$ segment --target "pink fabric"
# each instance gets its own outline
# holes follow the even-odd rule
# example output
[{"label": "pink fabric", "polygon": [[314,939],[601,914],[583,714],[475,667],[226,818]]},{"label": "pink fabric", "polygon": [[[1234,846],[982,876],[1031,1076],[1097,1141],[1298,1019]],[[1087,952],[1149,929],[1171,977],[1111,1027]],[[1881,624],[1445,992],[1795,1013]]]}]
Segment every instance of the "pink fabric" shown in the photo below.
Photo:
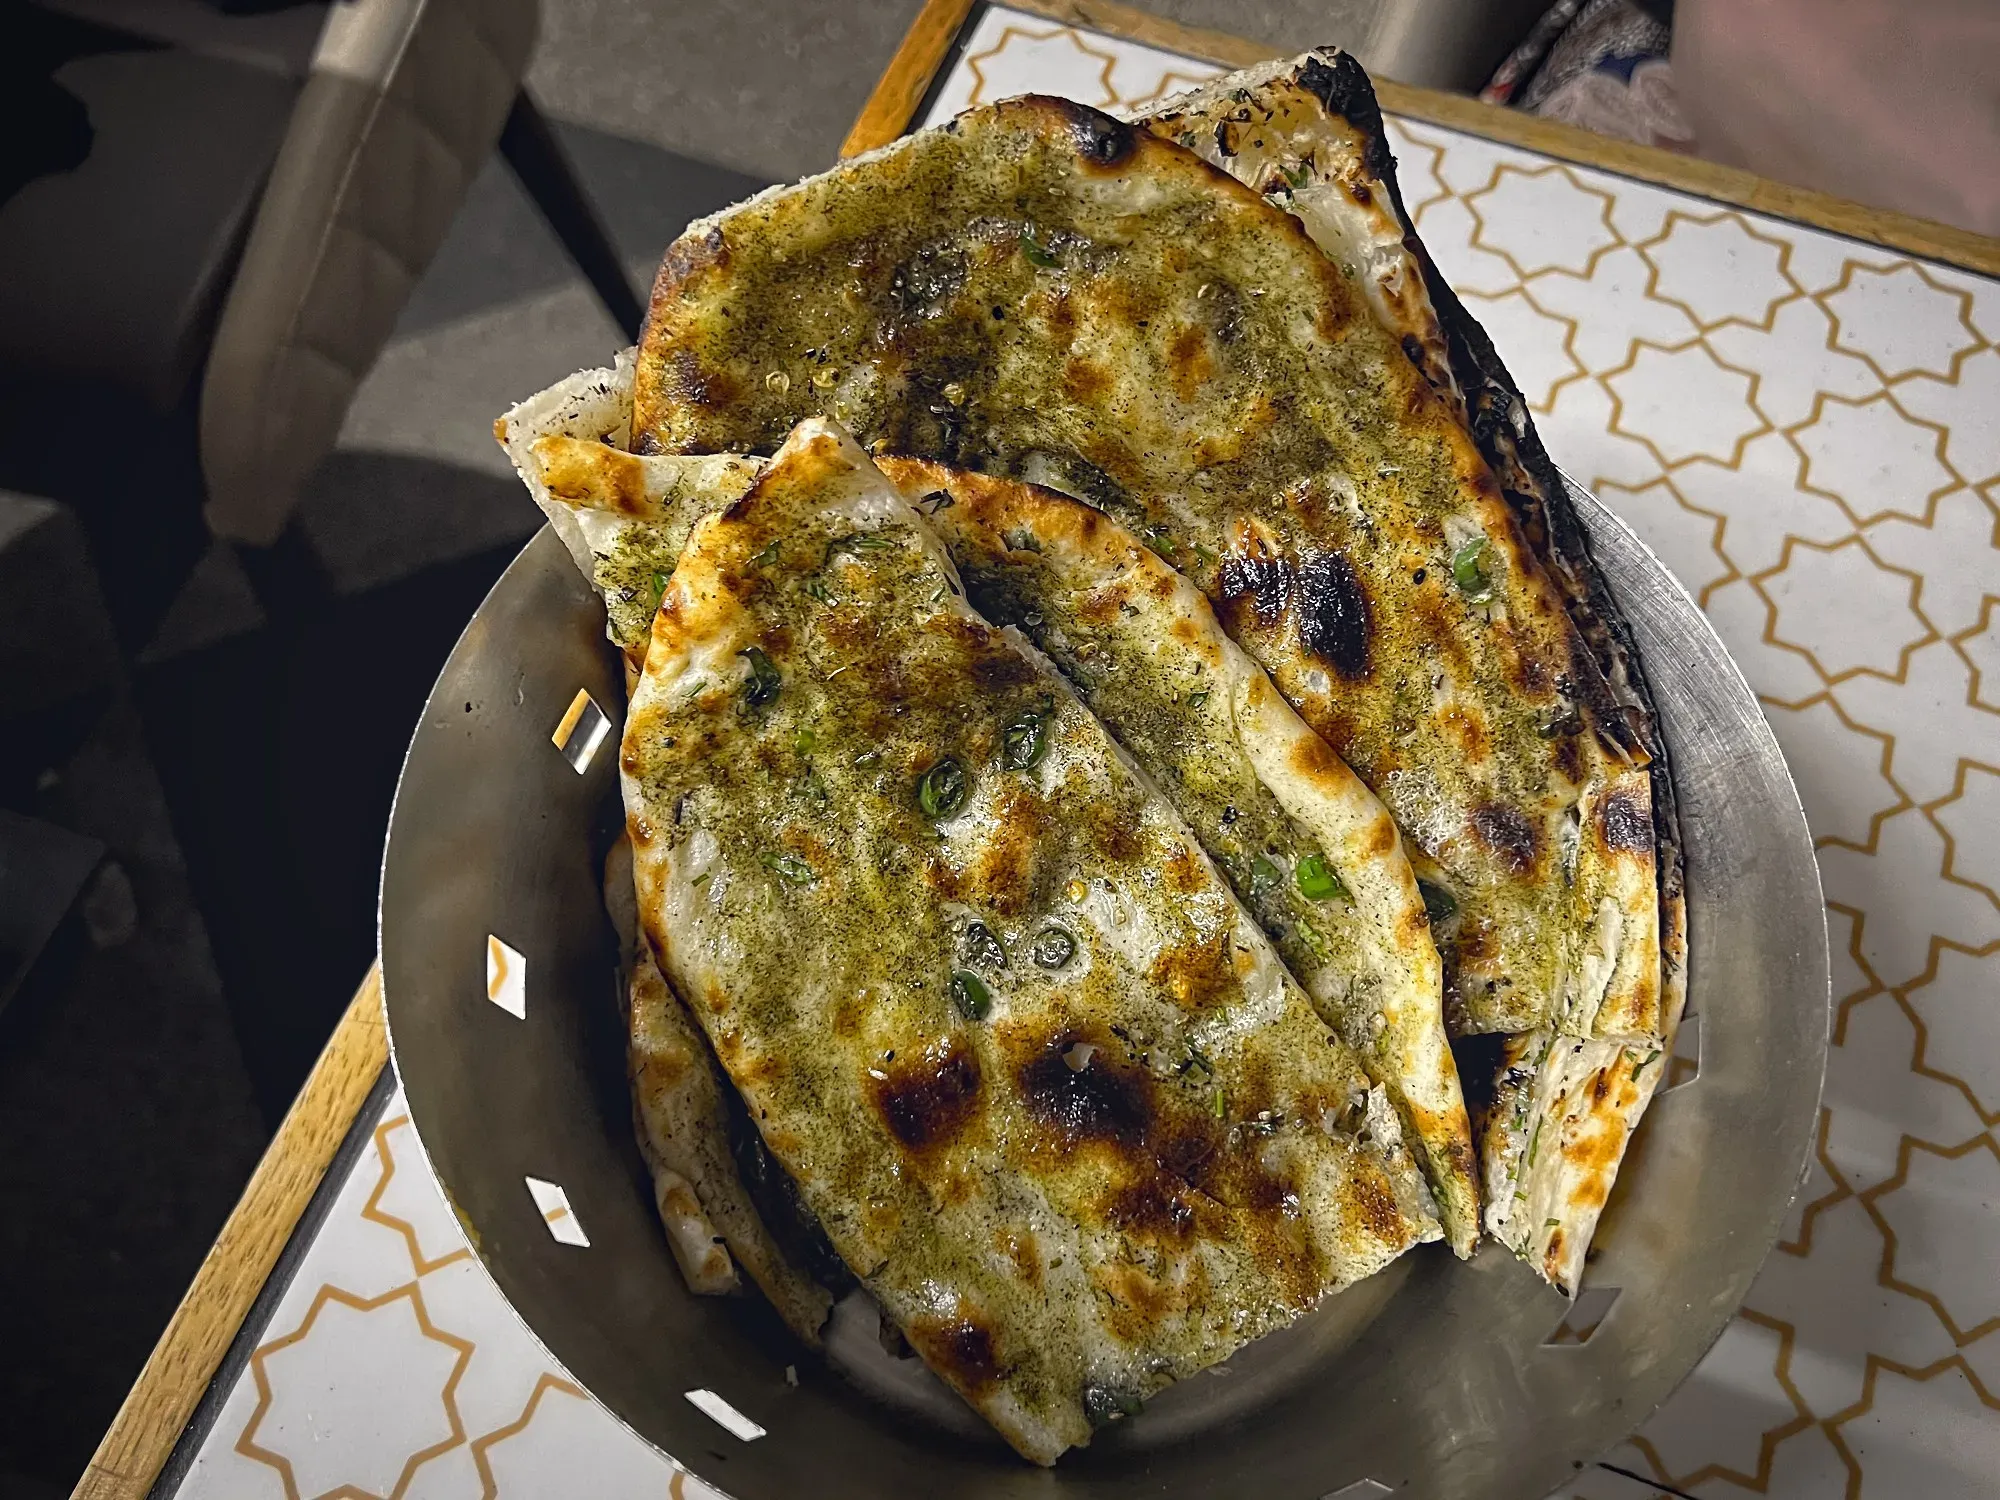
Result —
[{"label": "pink fabric", "polygon": [[1680,111],[1691,127],[1700,156],[1750,169],[1767,177],[2000,237],[2000,0],[1678,0],[1671,58]]}]

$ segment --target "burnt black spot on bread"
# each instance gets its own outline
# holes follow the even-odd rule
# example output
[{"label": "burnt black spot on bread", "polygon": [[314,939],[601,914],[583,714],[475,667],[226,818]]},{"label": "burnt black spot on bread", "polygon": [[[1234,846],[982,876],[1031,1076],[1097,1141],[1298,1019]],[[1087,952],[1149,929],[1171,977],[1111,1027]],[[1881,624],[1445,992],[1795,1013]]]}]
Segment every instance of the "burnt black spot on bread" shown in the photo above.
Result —
[{"label": "burnt black spot on bread", "polygon": [[1371,613],[1367,596],[1353,566],[1343,554],[1329,551],[1308,556],[1297,571],[1300,639],[1305,651],[1349,679],[1365,677],[1369,669],[1371,638]]},{"label": "burnt black spot on bread", "polygon": [[887,1068],[884,1078],[871,1079],[873,1102],[892,1135],[914,1154],[925,1155],[951,1143],[978,1112],[981,1077],[976,1056],[955,1037]]},{"label": "burnt black spot on bread", "polygon": [[1133,127],[1091,108],[1068,101],[1058,101],[1066,112],[1069,132],[1077,153],[1088,168],[1106,169],[1122,165],[1134,155],[1139,134]]},{"label": "burnt black spot on bread", "polygon": [[1380,109],[1370,80],[1358,60],[1343,51],[1328,55],[1316,53],[1308,57],[1296,76],[1299,83],[1315,96],[1330,113],[1348,121],[1364,139],[1364,165],[1371,174],[1385,178],[1393,169],[1393,158],[1387,142]]},{"label": "burnt black spot on bread", "polygon": [[1179,1241],[1189,1238],[1196,1228],[1196,1210],[1185,1188],[1164,1173],[1149,1176],[1116,1192],[1106,1206],[1106,1215],[1110,1222],[1136,1239]]},{"label": "burnt black spot on bread", "polygon": [[1219,570],[1218,590],[1225,620],[1240,622],[1253,615],[1258,626],[1269,631],[1281,620],[1292,598],[1296,577],[1292,563],[1260,541],[1253,541],[1248,551],[1227,557]]},{"label": "burnt black spot on bread", "polygon": [[717,409],[726,408],[738,398],[739,392],[736,383],[724,372],[705,367],[695,353],[686,349],[678,349],[671,352],[663,363],[662,388],[669,395],[692,406]]},{"label": "burnt black spot on bread", "polygon": [[1579,722],[1576,728],[1568,729],[1552,737],[1553,760],[1557,769],[1572,785],[1580,785],[1585,777],[1586,771],[1581,740],[1581,727]]},{"label": "burnt black spot on bread", "polygon": [[984,1319],[966,1309],[961,1300],[958,1316],[953,1320],[915,1319],[906,1330],[910,1342],[920,1351],[928,1363],[957,1388],[974,1396],[993,1388],[1005,1373],[993,1332]]},{"label": "burnt black spot on bread", "polygon": [[1532,823],[1519,810],[1496,803],[1489,803],[1474,810],[1471,816],[1472,829],[1482,842],[1516,873],[1525,873],[1534,867],[1538,842]]},{"label": "burnt black spot on bread", "polygon": [[705,233],[684,235],[676,239],[665,252],[659,277],[660,291],[667,292],[676,291],[700,271],[727,266],[730,257],[720,226],[710,225]]},{"label": "burnt black spot on bread", "polygon": [[1144,1141],[1153,1114],[1147,1079],[1136,1070],[1112,1062],[1104,1047],[1096,1047],[1079,1068],[1071,1066],[1072,1051],[1086,1040],[1081,1031],[1070,1027],[1049,1038],[1018,1070],[1017,1079],[1027,1110],[1069,1146],[1097,1139],[1135,1148]]},{"label": "burnt black spot on bread", "polygon": [[1649,816],[1628,792],[1619,789],[1607,796],[1600,808],[1600,820],[1604,841],[1608,848],[1641,851],[1650,850],[1653,845],[1653,827]]},{"label": "burnt black spot on bread", "polygon": [[1181,1180],[1200,1188],[1204,1186],[1217,1161],[1223,1142],[1223,1126],[1206,1118],[1197,1117],[1185,1120],[1166,1130],[1154,1144],[1156,1157],[1162,1168]]}]

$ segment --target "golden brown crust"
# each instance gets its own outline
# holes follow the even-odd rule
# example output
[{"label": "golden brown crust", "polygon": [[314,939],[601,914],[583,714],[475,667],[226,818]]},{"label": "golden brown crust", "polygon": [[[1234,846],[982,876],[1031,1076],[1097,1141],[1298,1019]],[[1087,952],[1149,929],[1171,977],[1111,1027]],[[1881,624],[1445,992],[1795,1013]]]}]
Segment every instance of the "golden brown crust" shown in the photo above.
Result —
[{"label": "golden brown crust", "polygon": [[[1164,802],[1147,789],[1045,661],[965,606],[945,552],[857,447],[815,423],[789,441],[745,499],[699,524],[662,601],[620,752],[643,924],[762,1134],[845,1261],[941,1374],[1026,1455],[1045,1463],[1090,1434],[1088,1411],[1113,1392],[1128,1400],[1205,1366],[1437,1231],[1388,1103],[1318,1016]],[[1033,763],[1009,747],[1008,730],[1031,718],[1043,739]],[[1187,890],[1169,891],[1150,877],[1187,858]],[[1053,926],[1068,939],[1052,963],[1035,956]],[[1015,1255],[985,1253],[1002,1230],[1018,1237]]]},{"label": "golden brown crust", "polygon": [[[1245,69],[1166,102],[1141,124],[1183,142],[1299,219],[1317,245],[1367,294],[1382,322],[1437,394],[1472,433],[1520,520],[1527,542],[1555,585],[1586,649],[1571,662],[1581,712],[1633,765],[1650,767],[1660,964],[1627,962],[1615,973],[1599,1008],[1601,1033],[1646,1029],[1634,1020],[1658,1014],[1665,1030],[1678,1010],[1685,922],[1678,826],[1669,775],[1633,644],[1593,563],[1560,478],[1543,449],[1519,391],[1486,337],[1433,267],[1404,209],[1382,117],[1366,74],[1351,56],[1324,48],[1298,58]],[[1617,877],[1615,900],[1628,913],[1636,912],[1645,871],[1634,868]],[[1570,741],[1557,746],[1564,774],[1581,783],[1583,769]]]},{"label": "golden brown crust", "polygon": [[1623,983],[1647,961],[1643,935],[1621,923],[1610,977],[1597,984],[1605,905],[1629,911],[1633,859],[1599,860],[1576,887],[1565,883],[1564,826],[1579,801],[1626,763],[1576,710],[1577,665],[1591,659],[1478,449],[1351,284],[1288,215],[1178,146],[1059,101],[1028,98],[985,109],[695,227],[662,268],[639,357],[634,429],[639,446],[669,452],[768,450],[800,416],[824,409],[888,449],[1051,483],[1175,544],[1174,560],[1216,601],[1224,623],[1304,717],[1382,797],[1453,890],[1466,919],[1453,986],[1462,1026],[1644,1032],[1657,1026],[1657,984]]},{"label": "golden brown crust", "polygon": [[[1436,272],[1405,218],[1381,117],[1366,79],[1350,57],[1317,54],[1247,70],[1170,102],[1143,124],[1183,140],[1299,218],[1320,246],[1374,296],[1377,313],[1426,379],[1474,434],[1591,654],[1577,665],[1583,709],[1635,763],[1583,798],[1577,821],[1580,859],[1630,864],[1612,880],[1620,925],[1642,936],[1652,928],[1659,962],[1627,965],[1609,980],[1605,1008],[1614,1015],[1659,1013],[1663,1048],[1669,1050],[1686,993],[1686,915],[1673,787],[1635,655],[1515,385],[1485,337]],[[1503,1043],[1496,1076],[1473,1081],[1496,1095],[1477,1124],[1486,1165],[1489,1228],[1551,1280],[1572,1294],[1620,1156],[1653,1091],[1658,1072],[1632,1074],[1654,1047],[1578,1046],[1541,1031]],[[1581,783],[1584,767],[1564,741],[1562,771]],[[1572,1142],[1576,1150],[1531,1150],[1543,1134]],[[1656,905],[1645,902],[1648,870],[1657,876]],[[1210,141],[1220,119],[1230,127]]]},{"label": "golden brown crust", "polygon": [[[1189,825],[1328,1021],[1388,1090],[1436,1198],[1447,1236],[1460,1255],[1470,1254],[1480,1227],[1470,1128],[1444,1031],[1440,966],[1418,889],[1390,815],[1337,755],[1289,709],[1261,671],[1226,637],[1201,593],[1117,521],[1065,495],[924,460],[884,457],[880,467],[930,519],[988,617],[1019,625],[1056,664]],[[1345,886],[1340,895],[1311,899],[1300,893],[1294,871],[1305,856],[1320,858]],[[1170,862],[1161,875],[1171,889],[1207,877],[1191,857]],[[1198,982],[1178,957],[1163,976],[1180,985]]]}]

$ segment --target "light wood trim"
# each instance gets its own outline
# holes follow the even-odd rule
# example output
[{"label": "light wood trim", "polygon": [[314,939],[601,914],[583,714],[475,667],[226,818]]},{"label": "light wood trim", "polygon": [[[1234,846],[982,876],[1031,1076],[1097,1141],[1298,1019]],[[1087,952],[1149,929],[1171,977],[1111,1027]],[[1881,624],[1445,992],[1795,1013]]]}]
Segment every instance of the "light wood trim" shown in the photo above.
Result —
[{"label": "light wood trim", "polygon": [[926,0],[839,150],[842,158],[856,155],[891,142],[905,132],[971,11],[974,0]]},{"label": "light wood trim", "polygon": [[160,1472],[388,1059],[378,964],[368,974],[321,1055],[75,1489],[72,1500],[143,1500]]},{"label": "light wood trim", "polygon": [[[1462,96],[1376,78],[1375,87],[1382,106],[1389,113],[1441,125],[1533,151],[1994,276],[2000,276],[2000,241],[1947,225],[1768,180],[1749,171],[1596,134],[1574,126]],[[1113,0],[1001,0],[1011,8],[1235,69],[1279,55],[1272,47],[1214,30],[1185,26]],[[906,129],[952,39],[925,38],[925,61],[904,59],[925,20],[935,12],[966,16],[968,5],[930,0],[842,154],[886,143]],[[898,118],[885,93],[897,70],[923,66],[922,83],[909,93]],[[867,124],[866,146],[855,146]]]}]

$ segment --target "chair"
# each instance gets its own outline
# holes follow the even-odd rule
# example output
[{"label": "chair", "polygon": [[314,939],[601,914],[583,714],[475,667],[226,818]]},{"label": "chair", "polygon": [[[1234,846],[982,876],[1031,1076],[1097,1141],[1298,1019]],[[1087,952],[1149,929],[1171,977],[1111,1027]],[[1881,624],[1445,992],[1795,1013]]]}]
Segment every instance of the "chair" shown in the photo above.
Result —
[{"label": "chair", "polygon": [[539,22],[538,0],[335,0],[329,5],[246,0],[45,0],[22,9],[56,53],[51,79],[83,103],[93,134],[79,164],[33,178],[0,205],[0,483],[72,503],[88,530],[124,646],[136,652],[213,535],[242,545],[253,583],[269,581],[302,483],[333,446],[350,400],[496,143],[618,322],[636,335],[640,305],[553,135],[521,88]]}]

